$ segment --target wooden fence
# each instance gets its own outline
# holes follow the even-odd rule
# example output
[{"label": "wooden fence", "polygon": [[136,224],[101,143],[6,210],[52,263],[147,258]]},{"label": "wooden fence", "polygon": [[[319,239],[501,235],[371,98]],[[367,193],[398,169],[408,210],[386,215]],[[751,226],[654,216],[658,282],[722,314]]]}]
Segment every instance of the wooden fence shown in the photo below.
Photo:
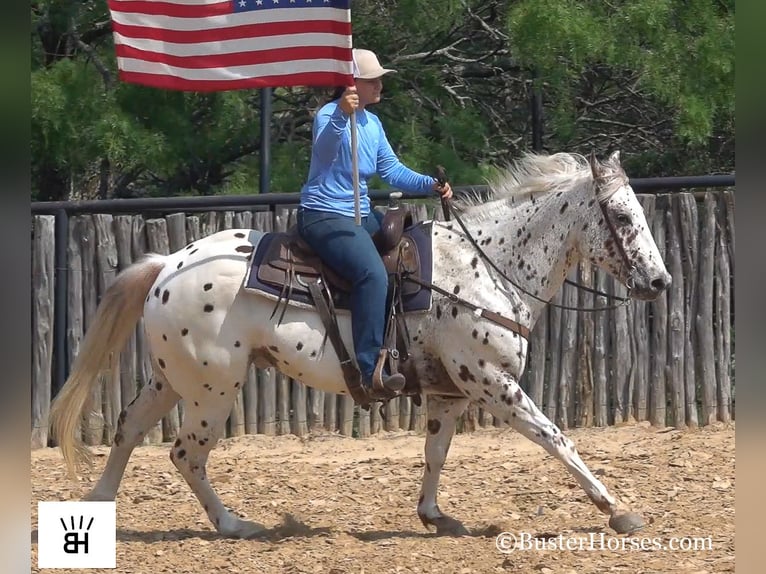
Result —
[{"label": "wooden fence", "polygon": [[[549,307],[533,330],[528,365],[521,385],[548,417],[564,429],[576,426],[597,426],[647,420],[655,425],[694,426],[734,418],[734,339],[733,335],[734,195],[728,191],[639,196],[674,282],[667,293],[652,303],[636,301],[614,310],[595,313],[569,311]],[[235,227],[282,231],[294,223],[295,209],[279,208],[275,211],[213,211],[195,215],[175,213],[162,217],[101,214],[73,216],[69,221],[68,247],[67,352],[71,365],[93,316],[100,297],[115,275],[147,251],[169,253],[218,230]],[[375,408],[369,412],[354,407],[350,398],[313,390],[270,369],[261,370],[251,366],[247,380],[240,390],[226,426],[226,437],[257,433],[302,435],[321,429],[362,437],[384,430],[424,430],[425,404],[419,407],[406,397],[386,404],[382,417]],[[33,371],[32,446],[39,447],[49,443],[46,426],[51,390],[54,260],[54,217],[42,215],[33,217]],[[111,443],[119,414],[152,375],[141,322],[120,355],[112,375],[93,395],[92,410],[83,428],[88,444]],[[610,293],[624,295],[626,290],[601,271],[582,265],[569,278]],[[146,436],[149,443],[174,440],[184,415],[182,401]],[[571,306],[607,305],[606,299],[566,285],[553,300]],[[471,406],[462,417],[459,432],[502,424],[480,408]],[[418,219],[441,216],[422,205],[411,206]],[[103,385],[114,385],[111,401]]]}]

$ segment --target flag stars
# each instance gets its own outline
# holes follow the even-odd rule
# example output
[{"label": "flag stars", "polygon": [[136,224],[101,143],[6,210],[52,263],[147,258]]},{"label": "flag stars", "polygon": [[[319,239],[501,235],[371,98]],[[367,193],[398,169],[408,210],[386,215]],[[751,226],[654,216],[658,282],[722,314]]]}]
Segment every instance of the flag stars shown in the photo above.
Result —
[{"label": "flag stars", "polygon": [[246,7],[247,3],[246,0],[240,0],[239,2],[239,6],[243,8]]}]

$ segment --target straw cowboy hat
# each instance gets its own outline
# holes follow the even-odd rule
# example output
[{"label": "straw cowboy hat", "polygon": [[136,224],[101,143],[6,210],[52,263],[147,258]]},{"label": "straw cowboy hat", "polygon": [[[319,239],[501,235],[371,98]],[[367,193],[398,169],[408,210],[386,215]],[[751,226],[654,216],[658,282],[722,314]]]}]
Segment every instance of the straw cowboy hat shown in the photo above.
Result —
[{"label": "straw cowboy hat", "polygon": [[354,70],[354,77],[360,79],[375,79],[381,77],[387,73],[396,73],[396,70],[384,68],[381,66],[375,53],[369,50],[363,49],[352,49],[353,57],[355,65]]}]

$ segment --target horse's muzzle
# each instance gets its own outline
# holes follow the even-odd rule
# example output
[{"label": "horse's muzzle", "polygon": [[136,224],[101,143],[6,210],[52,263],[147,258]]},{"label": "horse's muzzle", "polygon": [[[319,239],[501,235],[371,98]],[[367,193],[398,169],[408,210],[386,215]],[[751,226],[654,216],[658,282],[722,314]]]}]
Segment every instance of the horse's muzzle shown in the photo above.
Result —
[{"label": "horse's muzzle", "polygon": [[651,301],[655,299],[661,294],[669,288],[672,283],[672,276],[666,271],[662,271],[661,273],[649,278],[645,281],[636,281],[631,290],[631,296],[636,299]]}]

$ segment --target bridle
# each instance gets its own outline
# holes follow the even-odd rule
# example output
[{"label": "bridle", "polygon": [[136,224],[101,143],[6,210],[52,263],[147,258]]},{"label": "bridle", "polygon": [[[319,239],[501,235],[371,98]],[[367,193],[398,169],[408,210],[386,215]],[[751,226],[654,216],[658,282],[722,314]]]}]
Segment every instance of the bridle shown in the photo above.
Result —
[{"label": "bridle", "polygon": [[[515,282],[496,265],[476,241],[457,212],[453,207],[450,200],[443,198],[441,200],[445,221],[450,221],[450,216],[453,216],[460,226],[473,247],[490,266],[507,282],[523,293],[542,303],[565,310],[592,312],[604,311],[618,308],[626,305],[631,301],[629,296],[634,283],[634,275],[635,267],[631,264],[627,254],[605,205],[606,200],[598,202],[607,226],[617,249],[622,259],[622,263],[628,270],[626,281],[626,286],[628,290],[628,297],[615,296],[565,279],[565,282],[577,288],[611,300],[618,301],[616,304],[599,307],[573,307],[559,304],[544,300]],[[437,178],[442,182],[442,172]],[[596,187],[599,180],[595,177]],[[618,273],[622,274],[622,267]]]}]

